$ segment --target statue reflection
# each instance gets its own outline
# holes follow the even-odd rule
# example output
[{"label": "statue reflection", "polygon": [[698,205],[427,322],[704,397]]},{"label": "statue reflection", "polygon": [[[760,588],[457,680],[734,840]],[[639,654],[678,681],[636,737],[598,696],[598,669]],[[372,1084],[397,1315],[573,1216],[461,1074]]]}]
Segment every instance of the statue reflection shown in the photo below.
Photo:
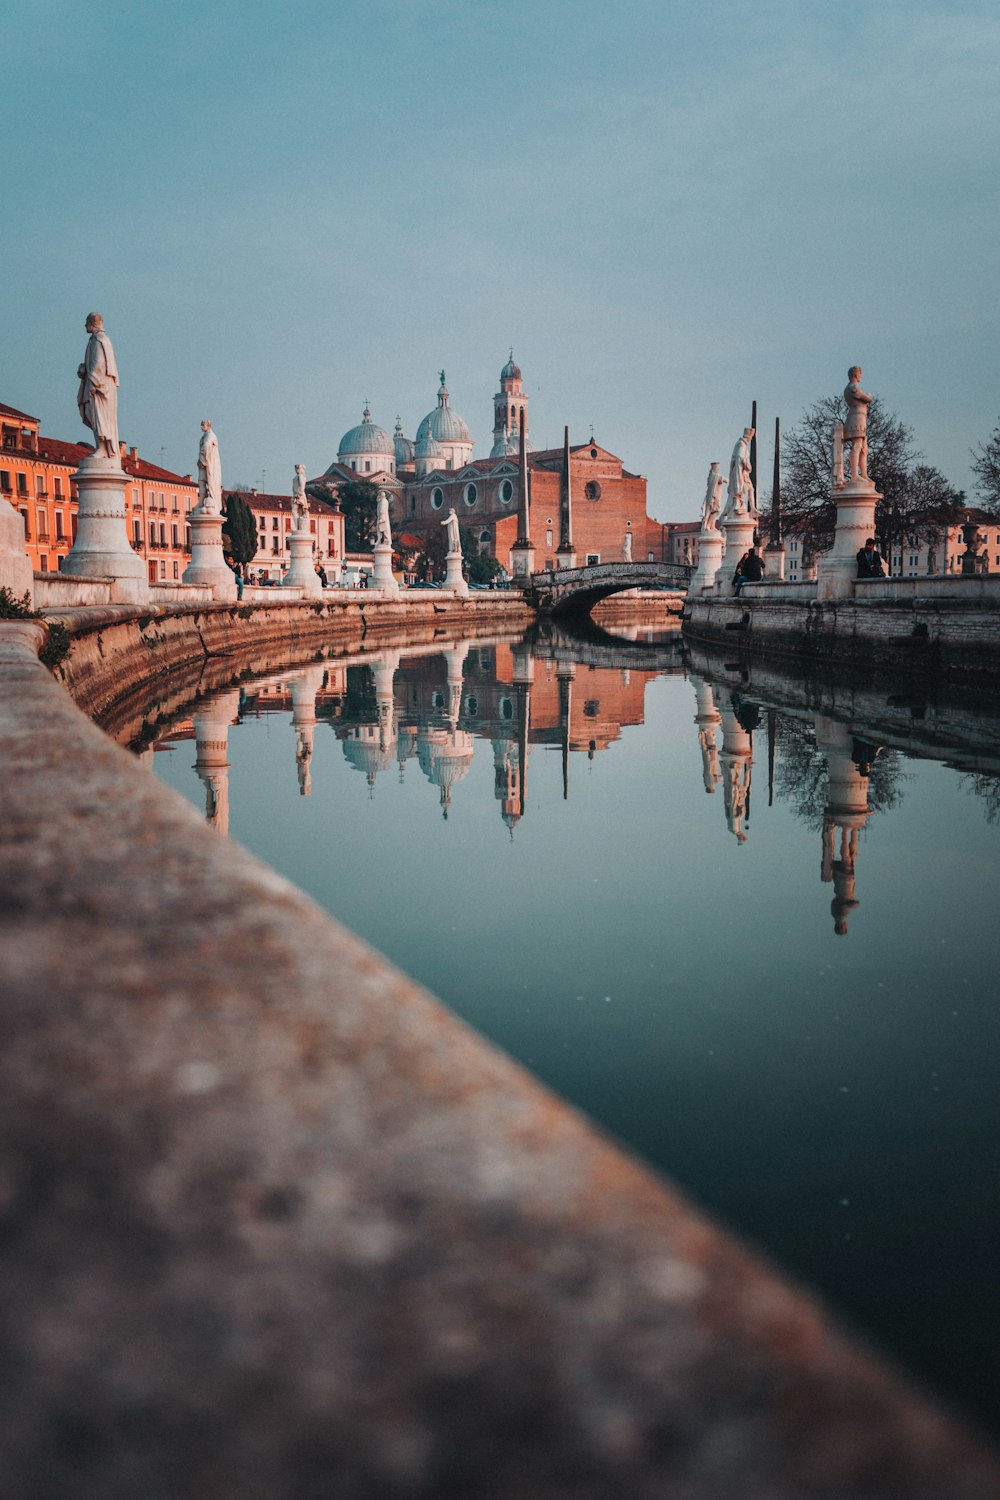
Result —
[{"label": "statue reflection", "polygon": [[212,695],[199,705],[193,716],[193,723],[196,746],[196,759],[194,768],[206,791],[206,818],[209,824],[222,834],[227,834],[229,825],[228,748],[228,729],[238,718],[241,696],[239,688]]},{"label": "statue reflection", "polygon": [[870,814],[869,795],[869,777],[872,763],[879,752],[878,747],[854,736],[850,728],[818,715],[815,719],[816,744],[826,758],[828,774],[827,799],[823,817],[821,881],[833,884],[834,893],[831,907],[836,935],[847,935],[849,915],[860,905],[855,895],[859,832],[867,823]]},{"label": "statue reflection", "polygon": [[296,764],[300,796],[311,795],[311,767],[315,730],[317,722],[316,705],[317,696],[326,684],[326,672],[324,666],[313,666],[292,679],[289,686],[292,706],[291,718],[296,737]]},{"label": "statue reflection", "polygon": [[695,723],[697,727],[702,759],[703,782],[706,793],[714,793],[721,778],[716,737],[721,718],[717,708],[712,687],[708,682],[692,673],[691,680],[695,688],[696,702]]},{"label": "statue reflection", "polygon": [[759,710],[756,704],[745,702],[736,690],[730,694],[729,704],[721,707],[721,718],[723,735],[721,756],[724,804],[727,826],[740,845],[746,842],[749,828],[753,749],[752,744],[752,733],[759,723]]}]

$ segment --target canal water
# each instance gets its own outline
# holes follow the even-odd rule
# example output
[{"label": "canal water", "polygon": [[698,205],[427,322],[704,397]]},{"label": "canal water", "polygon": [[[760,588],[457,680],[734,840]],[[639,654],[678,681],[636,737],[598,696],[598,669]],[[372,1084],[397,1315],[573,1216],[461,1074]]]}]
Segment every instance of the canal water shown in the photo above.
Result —
[{"label": "canal water", "polygon": [[1000,1428],[998,913],[1000,878],[1000,748],[996,723],[974,703],[948,707],[899,686],[804,688],[774,671],[684,653],[678,642],[575,642],[557,635],[541,643],[444,643],[295,668],[203,696],[162,729],[152,758],[163,779],[440,997],[449,1007],[808,1286],[926,1385],[994,1431]]}]

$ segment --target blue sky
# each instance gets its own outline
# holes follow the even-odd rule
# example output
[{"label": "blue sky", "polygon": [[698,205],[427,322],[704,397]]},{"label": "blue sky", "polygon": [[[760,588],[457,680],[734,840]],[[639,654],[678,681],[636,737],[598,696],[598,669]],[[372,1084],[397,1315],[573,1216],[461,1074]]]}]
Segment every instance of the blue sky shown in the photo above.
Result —
[{"label": "blue sky", "polygon": [[650,512],[666,519],[696,514],[710,460],[725,461],[756,397],[767,469],[775,414],[787,427],[814,398],[843,388],[849,363],[863,364],[866,384],[913,427],[919,448],[960,487],[971,488],[967,454],[1000,417],[1000,193],[1000,12],[994,3],[769,0],[615,5],[588,0],[394,0],[144,4],[31,0],[0,39],[4,80],[6,330],[0,399],[38,415],[51,436],[80,437],[74,377],[90,308],[103,312],[120,360],[122,437],[181,472],[192,469],[203,415],[218,429],[225,479],[289,491],[295,461],[322,472],[369,396],[375,420],[391,430],[398,411],[409,436],[434,400],[439,367],[482,455],[491,445],[492,396],[510,344],[525,374],[536,444],[594,435],[649,479]]}]

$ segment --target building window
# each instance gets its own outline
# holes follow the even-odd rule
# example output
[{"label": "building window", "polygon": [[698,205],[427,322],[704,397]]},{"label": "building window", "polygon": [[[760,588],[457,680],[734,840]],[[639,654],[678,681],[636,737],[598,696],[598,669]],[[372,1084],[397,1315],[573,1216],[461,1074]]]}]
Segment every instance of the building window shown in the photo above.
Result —
[{"label": "building window", "polygon": [[28,492],[27,477],[23,472],[18,472],[16,478],[17,494],[26,496]]},{"label": "building window", "polygon": [[191,551],[191,530],[190,526],[185,526],[185,549],[188,553]]},{"label": "building window", "polygon": [[0,469],[0,492],[7,493],[11,493],[11,471],[4,469]]},{"label": "building window", "polygon": [[172,500],[172,509],[174,513],[178,513],[179,509],[178,498],[176,494],[173,494],[171,498]]},{"label": "building window", "polygon": [[434,509],[438,510],[442,507],[444,499],[443,489],[436,487],[432,490],[431,497],[431,504]]},{"label": "building window", "polygon": [[29,521],[29,517],[27,508],[23,507],[20,510],[20,514],[23,520],[24,525],[25,537],[27,540],[31,540],[31,531]]},{"label": "building window", "polygon": [[53,482],[53,492],[56,499],[63,499],[62,480],[60,476],[55,476]]},{"label": "building window", "polygon": [[546,546],[550,548],[553,544],[553,532],[550,530],[546,530]]},{"label": "building window", "polygon": [[178,582],[179,576],[179,563],[175,560],[172,565],[173,573],[173,580]]},{"label": "building window", "polygon": [[165,581],[166,577],[166,563],[162,560],[159,565],[159,576],[161,581]]},{"label": "building window", "polygon": [[64,513],[58,510],[55,514],[56,540],[60,540],[64,539]]},{"label": "building window", "polygon": [[160,545],[165,548],[167,544],[166,539],[166,527],[164,523],[160,523],[159,530]]},{"label": "building window", "polygon": [[366,459],[365,464],[365,472],[370,472],[371,468],[371,461]]},{"label": "building window", "polygon": [[156,543],[156,527],[155,523],[151,521],[149,524],[149,539],[150,545],[155,547]]},{"label": "building window", "polygon": [[47,554],[40,554],[40,571],[47,572],[49,567],[49,560]]},{"label": "building window", "polygon": [[647,554],[647,562],[654,562],[655,558],[654,553],[650,551]]},{"label": "building window", "polygon": [[36,512],[37,526],[37,535],[39,540],[47,540],[48,536],[47,517],[44,508],[38,508]]},{"label": "building window", "polygon": [[134,518],[133,523],[133,533],[134,545],[137,547],[141,546],[141,522],[138,518]]},{"label": "building window", "polygon": [[133,488],[131,494],[133,508],[138,508],[140,502],[139,491],[137,488]]},{"label": "building window", "polygon": [[492,539],[490,530],[484,528],[479,535],[479,540],[480,546],[489,547]]},{"label": "building window", "polygon": [[172,546],[176,549],[179,545],[179,529],[177,524],[173,523],[171,528],[172,540]]},{"label": "building window", "polygon": [[599,500],[602,492],[600,484],[595,479],[587,482],[584,492],[587,499],[595,501]]},{"label": "building window", "polygon": [[499,497],[501,504],[505,505],[510,503],[513,497],[513,485],[510,480],[504,480],[501,485],[499,491]]},{"label": "building window", "polygon": [[600,554],[594,553],[588,553],[586,557],[586,566],[594,566],[600,564]]},{"label": "building window", "polygon": [[464,495],[465,502],[470,508],[476,504],[477,496],[477,488],[474,483],[470,483],[465,486]]},{"label": "building window", "polygon": [[512,700],[509,697],[505,696],[500,699],[499,708],[501,718],[508,721],[513,720],[514,709]]},{"label": "building window", "polygon": [[45,497],[45,484],[43,476],[39,475],[36,475],[35,480],[35,491],[37,497]]}]

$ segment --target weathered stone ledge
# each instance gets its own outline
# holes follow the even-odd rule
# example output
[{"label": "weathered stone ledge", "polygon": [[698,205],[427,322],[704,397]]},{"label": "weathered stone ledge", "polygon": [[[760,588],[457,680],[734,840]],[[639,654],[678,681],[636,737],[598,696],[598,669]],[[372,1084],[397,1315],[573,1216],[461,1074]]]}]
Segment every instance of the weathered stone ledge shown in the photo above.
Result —
[{"label": "weathered stone ledge", "polygon": [[895,580],[858,585],[857,598],[823,601],[807,597],[814,585],[746,585],[740,597],[688,596],[684,612],[685,637],[727,650],[772,652],[810,662],[883,669],[922,676],[937,675],[972,681],[991,678],[1000,666],[1000,577],[979,579]]},{"label": "weathered stone ledge", "polygon": [[5,1045],[0,1053],[0,1257],[7,1295],[0,1355],[0,1456],[6,1492],[25,1500],[238,1500],[294,1496],[502,1497],[828,1500],[986,1500],[1000,1485],[1000,1469],[989,1452],[841,1334],[819,1306],[783,1282],[267,867],[208,829],[192,809],[91,724],[35,657],[42,626],[0,624],[0,1007]]}]

